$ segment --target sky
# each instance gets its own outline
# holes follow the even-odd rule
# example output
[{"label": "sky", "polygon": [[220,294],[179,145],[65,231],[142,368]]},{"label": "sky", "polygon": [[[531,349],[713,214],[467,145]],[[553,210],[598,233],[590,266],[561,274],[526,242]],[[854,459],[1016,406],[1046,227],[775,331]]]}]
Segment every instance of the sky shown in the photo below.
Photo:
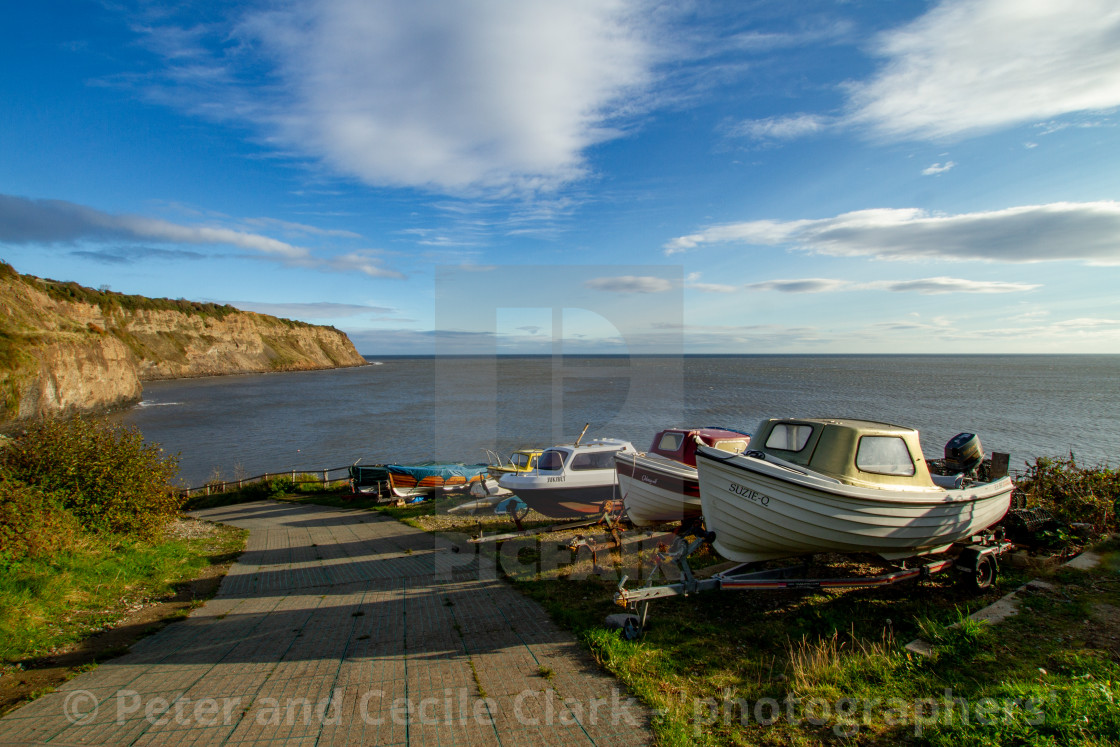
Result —
[{"label": "sky", "polygon": [[736,2],[616,0],[320,0],[245,2],[39,0],[7,6],[0,38],[0,257],[23,273],[131,294],[220,303],[342,329],[363,354],[520,353],[1120,353],[1120,5],[1113,0],[743,0]]}]

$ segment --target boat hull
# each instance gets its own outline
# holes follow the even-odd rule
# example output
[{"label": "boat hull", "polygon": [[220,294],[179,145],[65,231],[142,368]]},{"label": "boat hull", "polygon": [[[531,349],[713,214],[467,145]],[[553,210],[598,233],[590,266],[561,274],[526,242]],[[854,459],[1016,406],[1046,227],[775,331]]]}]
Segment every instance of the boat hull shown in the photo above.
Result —
[{"label": "boat hull", "polygon": [[516,487],[510,485],[516,496],[531,508],[549,518],[585,518],[601,513],[606,502],[617,499],[618,489],[617,484],[612,484],[581,487],[549,488],[524,485]]},{"label": "boat hull", "polygon": [[439,490],[468,490],[472,484],[485,479],[487,472],[486,465],[468,465],[454,464],[414,465],[384,465],[389,475],[390,487],[395,495],[405,498],[429,495]]},{"label": "boat hull", "polygon": [[660,456],[645,454],[619,454],[615,460],[620,493],[629,519],[637,526],[646,526],[690,520],[699,517],[701,513],[701,504],[697,472],[695,468]]},{"label": "boat hull", "polygon": [[1009,478],[958,490],[935,488],[892,490],[852,486],[807,470],[792,469],[750,456],[720,457],[699,451],[697,460],[702,509],[706,528],[716,535],[712,545],[720,555],[742,563],[817,552],[874,553],[891,560],[941,551],[997,523],[1008,510],[1013,486]]}]

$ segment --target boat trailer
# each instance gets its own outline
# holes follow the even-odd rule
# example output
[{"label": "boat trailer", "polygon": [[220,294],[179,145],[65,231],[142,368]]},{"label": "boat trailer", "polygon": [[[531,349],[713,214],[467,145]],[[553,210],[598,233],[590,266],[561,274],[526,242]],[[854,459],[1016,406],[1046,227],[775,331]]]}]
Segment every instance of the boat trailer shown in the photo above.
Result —
[{"label": "boat trailer", "polygon": [[[990,588],[998,573],[998,557],[1013,549],[1013,544],[1003,539],[1002,532],[973,536],[967,545],[957,544],[945,552],[953,555],[936,560],[913,558],[903,560],[898,569],[882,574],[841,578],[820,578],[804,577],[810,565],[805,561],[783,567],[755,570],[760,563],[744,563],[704,578],[698,577],[691,568],[687,558],[700,547],[714,539],[715,533],[686,530],[679,533],[669,550],[656,553],[653,558],[654,568],[644,586],[626,590],[627,576],[623,576],[614,597],[615,603],[635,612],[608,616],[608,624],[621,629],[622,636],[629,640],[639,637],[647,624],[650,604],[653,600],[669,597],[691,596],[704,591],[724,591],[838,589],[886,586],[914,579],[925,579],[951,569],[962,572],[962,579],[977,589]],[[670,562],[677,570],[681,579],[673,583],[653,585],[657,571],[668,580],[665,568]]]},{"label": "boat trailer", "polygon": [[[519,531],[490,535],[484,534],[479,523],[479,535],[471,538],[467,541],[476,544],[509,540],[574,529],[602,526],[611,534],[617,547],[621,544],[620,533],[622,526],[626,521],[621,501],[609,500],[604,502],[600,513],[593,518],[559,523],[541,527],[526,529],[522,528],[521,517],[512,515]],[[590,544],[576,543],[580,546],[587,546],[594,554],[595,548],[593,542]],[[578,552],[578,547],[571,547]]]}]

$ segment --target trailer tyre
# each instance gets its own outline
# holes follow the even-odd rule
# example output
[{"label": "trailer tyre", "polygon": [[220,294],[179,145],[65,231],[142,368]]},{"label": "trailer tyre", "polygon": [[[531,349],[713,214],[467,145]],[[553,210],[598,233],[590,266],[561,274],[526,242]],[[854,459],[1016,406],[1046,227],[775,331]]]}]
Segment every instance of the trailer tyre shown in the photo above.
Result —
[{"label": "trailer tyre", "polygon": [[622,639],[628,641],[636,640],[642,636],[642,627],[640,618],[636,615],[628,613],[617,613],[608,616],[605,620],[605,624],[608,629],[616,630]]},{"label": "trailer tyre", "polygon": [[986,590],[992,586],[998,573],[998,569],[996,559],[989,555],[984,555],[977,560],[975,571],[970,574],[969,579],[974,588],[978,590]]}]

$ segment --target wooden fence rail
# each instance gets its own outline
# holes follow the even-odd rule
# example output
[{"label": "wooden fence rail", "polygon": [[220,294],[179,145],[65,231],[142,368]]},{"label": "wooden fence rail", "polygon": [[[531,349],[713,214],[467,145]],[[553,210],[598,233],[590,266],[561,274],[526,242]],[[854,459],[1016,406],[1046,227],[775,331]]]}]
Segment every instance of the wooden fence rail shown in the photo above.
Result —
[{"label": "wooden fence rail", "polygon": [[[271,472],[256,476],[226,481],[212,481],[202,486],[183,489],[180,494],[187,498],[198,495],[207,495],[223,493],[257,483],[269,481],[278,478],[288,478],[296,485],[317,484],[325,487],[333,483],[343,483],[349,481],[349,466],[333,468],[305,470],[292,469],[279,472]],[[344,471],[345,476],[331,479],[330,474]],[[306,479],[311,476],[315,479]]]}]

